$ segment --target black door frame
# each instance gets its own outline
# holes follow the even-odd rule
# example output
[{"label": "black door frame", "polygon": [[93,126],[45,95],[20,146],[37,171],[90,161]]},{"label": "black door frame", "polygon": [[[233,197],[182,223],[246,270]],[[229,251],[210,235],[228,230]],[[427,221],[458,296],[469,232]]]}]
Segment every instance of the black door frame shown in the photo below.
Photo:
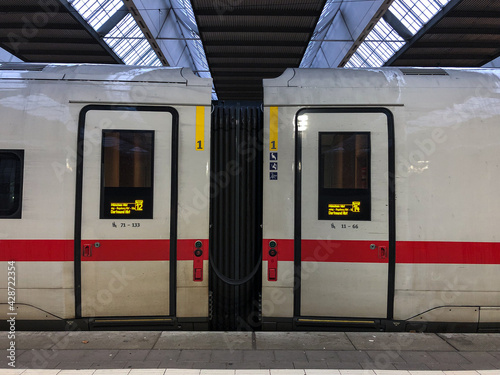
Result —
[{"label": "black door frame", "polygon": [[86,114],[90,111],[94,110],[103,111],[129,111],[152,112],[164,112],[172,114],[171,177],[170,227],[170,274],[169,297],[169,310],[170,316],[176,316],[176,281],[177,269],[176,265],[177,253],[177,231],[178,175],[178,150],[179,128],[179,116],[177,110],[172,107],[166,106],[138,106],[116,105],[87,105],[81,109],[79,116],[77,140],[76,194],[75,207],[74,248],[74,281],[75,303],[75,318],[82,318],[81,311],[81,300],[82,296],[81,285],[81,244],[82,222],[83,186],[84,141],[85,131],[85,124]]},{"label": "black door frame", "polygon": [[301,302],[301,242],[302,238],[301,227],[301,210],[302,176],[301,172],[302,160],[302,133],[299,129],[298,116],[309,113],[381,113],[386,115],[387,119],[388,145],[388,194],[389,244],[388,279],[387,312],[387,319],[393,319],[394,313],[395,273],[396,247],[396,215],[395,192],[395,168],[394,117],[392,113],[389,109],[381,107],[361,107],[359,108],[305,108],[298,110],[295,116],[295,177],[294,186],[295,190],[294,205],[294,306],[293,311],[294,319],[301,316],[300,306]]}]

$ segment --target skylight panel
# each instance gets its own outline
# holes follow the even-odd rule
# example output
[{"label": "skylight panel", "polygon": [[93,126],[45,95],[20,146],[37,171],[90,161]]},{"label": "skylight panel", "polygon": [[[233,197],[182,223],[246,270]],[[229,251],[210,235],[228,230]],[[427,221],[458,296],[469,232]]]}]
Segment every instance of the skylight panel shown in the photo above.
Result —
[{"label": "skylight panel", "polygon": [[413,35],[417,33],[425,24],[449,2],[449,0],[397,0],[392,3],[389,11],[396,15],[398,18]]},{"label": "skylight panel", "polygon": [[[153,65],[157,66],[161,65],[156,55],[133,18],[132,15],[129,14],[116,25],[104,39],[105,41],[124,62],[126,65]],[[154,59],[152,56],[154,53]]]},{"label": "skylight panel", "polygon": [[385,20],[381,19],[359,47],[346,65],[346,67],[380,67],[402,47],[405,43],[403,39],[395,31]]},{"label": "skylight panel", "polygon": [[[134,65],[161,66],[161,63],[145,37],[142,31],[137,24],[131,14],[127,14],[103,39],[108,45],[125,64],[130,65]],[[70,3],[88,23],[94,30],[98,31],[101,26],[123,6],[122,0],[74,0]]]},{"label": "skylight panel", "polygon": [[178,6],[179,4],[179,9],[184,13],[182,14],[186,15],[193,24],[196,25],[195,15],[190,2],[189,0],[177,0]]},{"label": "skylight panel", "polygon": [[[124,17],[114,26],[108,22],[117,11],[125,8],[122,0],[67,0],[73,7],[89,24],[95,31],[112,29],[103,37],[104,41],[125,64],[130,65],[161,66],[161,62],[131,14],[124,12]],[[183,49],[180,55],[172,58],[169,63],[173,65],[179,64],[179,60],[185,66],[190,67],[194,73],[203,78],[211,78],[210,72],[202,43],[199,35],[193,10],[189,0],[171,0],[165,2],[165,6],[170,5],[167,14],[177,18],[178,29],[171,29],[172,35],[168,39],[178,39],[185,42],[187,48]],[[189,55],[187,64],[185,55]],[[217,94],[213,93],[213,99]]]},{"label": "skylight panel", "polygon": [[122,0],[96,0],[92,1],[84,0],[74,0],[70,2],[71,4],[87,22],[91,25],[94,30],[98,30],[113,14],[123,6]]},{"label": "skylight panel", "polygon": [[[406,42],[384,19],[380,19],[363,43],[359,47],[345,66],[348,67],[380,67],[394,55]],[[410,32],[414,35],[451,0],[395,0],[389,9],[403,24]]]}]

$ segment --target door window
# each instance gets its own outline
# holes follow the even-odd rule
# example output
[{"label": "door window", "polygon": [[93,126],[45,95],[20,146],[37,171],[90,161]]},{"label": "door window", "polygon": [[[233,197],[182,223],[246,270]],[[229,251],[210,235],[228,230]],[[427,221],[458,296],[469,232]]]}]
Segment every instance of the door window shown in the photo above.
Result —
[{"label": "door window", "polygon": [[318,220],[371,220],[370,165],[370,132],[319,132],[319,163]]},{"label": "door window", "polygon": [[0,151],[0,218],[21,218],[21,207],[22,185],[23,161],[24,151],[20,150],[6,150],[4,151]]},{"label": "door window", "polygon": [[153,219],[153,173],[154,131],[114,130],[103,130],[102,147],[101,194],[101,208],[100,215],[101,219],[124,218],[139,219]]}]

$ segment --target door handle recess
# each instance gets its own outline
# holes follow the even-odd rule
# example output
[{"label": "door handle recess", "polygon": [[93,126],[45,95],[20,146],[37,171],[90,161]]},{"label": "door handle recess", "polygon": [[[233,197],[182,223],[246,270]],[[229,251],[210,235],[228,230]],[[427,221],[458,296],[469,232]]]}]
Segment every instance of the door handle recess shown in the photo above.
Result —
[{"label": "door handle recess", "polygon": [[92,255],[92,249],[93,245],[91,244],[84,244],[83,246],[82,257],[91,257]]},{"label": "door handle recess", "polygon": [[379,259],[387,259],[388,254],[387,251],[387,247],[385,246],[378,246],[374,244],[371,244],[370,247],[371,250],[376,250],[377,248],[378,253],[378,255],[377,253]]},{"label": "door handle recess", "polygon": [[380,246],[379,249],[379,258],[382,259],[386,259],[387,257],[387,250],[385,246]]}]

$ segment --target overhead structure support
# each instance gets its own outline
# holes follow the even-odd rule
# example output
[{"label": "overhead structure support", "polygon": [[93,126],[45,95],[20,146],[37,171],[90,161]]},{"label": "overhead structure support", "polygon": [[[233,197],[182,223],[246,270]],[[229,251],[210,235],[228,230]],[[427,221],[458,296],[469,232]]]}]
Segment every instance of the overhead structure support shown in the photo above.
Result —
[{"label": "overhead structure support", "polygon": [[410,40],[413,36],[413,35],[393,13],[389,11],[388,9],[384,15],[383,14],[383,18],[404,40],[406,41]]},{"label": "overhead structure support", "polygon": [[97,31],[98,34],[102,37],[106,36],[129,12],[127,7],[124,5],[112,15]]},{"label": "overhead structure support", "polygon": [[9,52],[1,48],[0,49],[0,62],[23,62],[15,56]]},{"label": "overhead structure support", "polygon": [[[142,0],[124,0],[130,10],[132,3],[135,9],[130,11],[140,26],[147,29],[146,37],[151,38],[153,47],[164,64],[171,66],[188,67],[196,73],[204,71],[210,76],[208,72],[208,66],[204,66],[200,58],[197,50],[195,44],[199,39],[197,27],[181,9],[182,7],[178,4],[176,0],[154,1]],[[206,77],[206,75],[200,74],[199,75]]]},{"label": "overhead structure support", "polygon": [[123,0],[123,1],[127,8],[146,38],[159,59],[164,66],[172,65],[166,56],[164,55],[162,50],[157,43],[154,37],[155,33],[154,29],[149,28],[155,25],[146,21],[149,19],[149,15],[144,10],[149,8],[144,5],[142,0]]},{"label": "overhead structure support", "polygon": [[368,0],[366,1],[354,1],[331,2],[326,5],[322,17],[318,23],[310,44],[302,61],[301,67],[310,68],[342,67],[347,63],[352,55],[377,23],[384,15],[394,0]]}]

